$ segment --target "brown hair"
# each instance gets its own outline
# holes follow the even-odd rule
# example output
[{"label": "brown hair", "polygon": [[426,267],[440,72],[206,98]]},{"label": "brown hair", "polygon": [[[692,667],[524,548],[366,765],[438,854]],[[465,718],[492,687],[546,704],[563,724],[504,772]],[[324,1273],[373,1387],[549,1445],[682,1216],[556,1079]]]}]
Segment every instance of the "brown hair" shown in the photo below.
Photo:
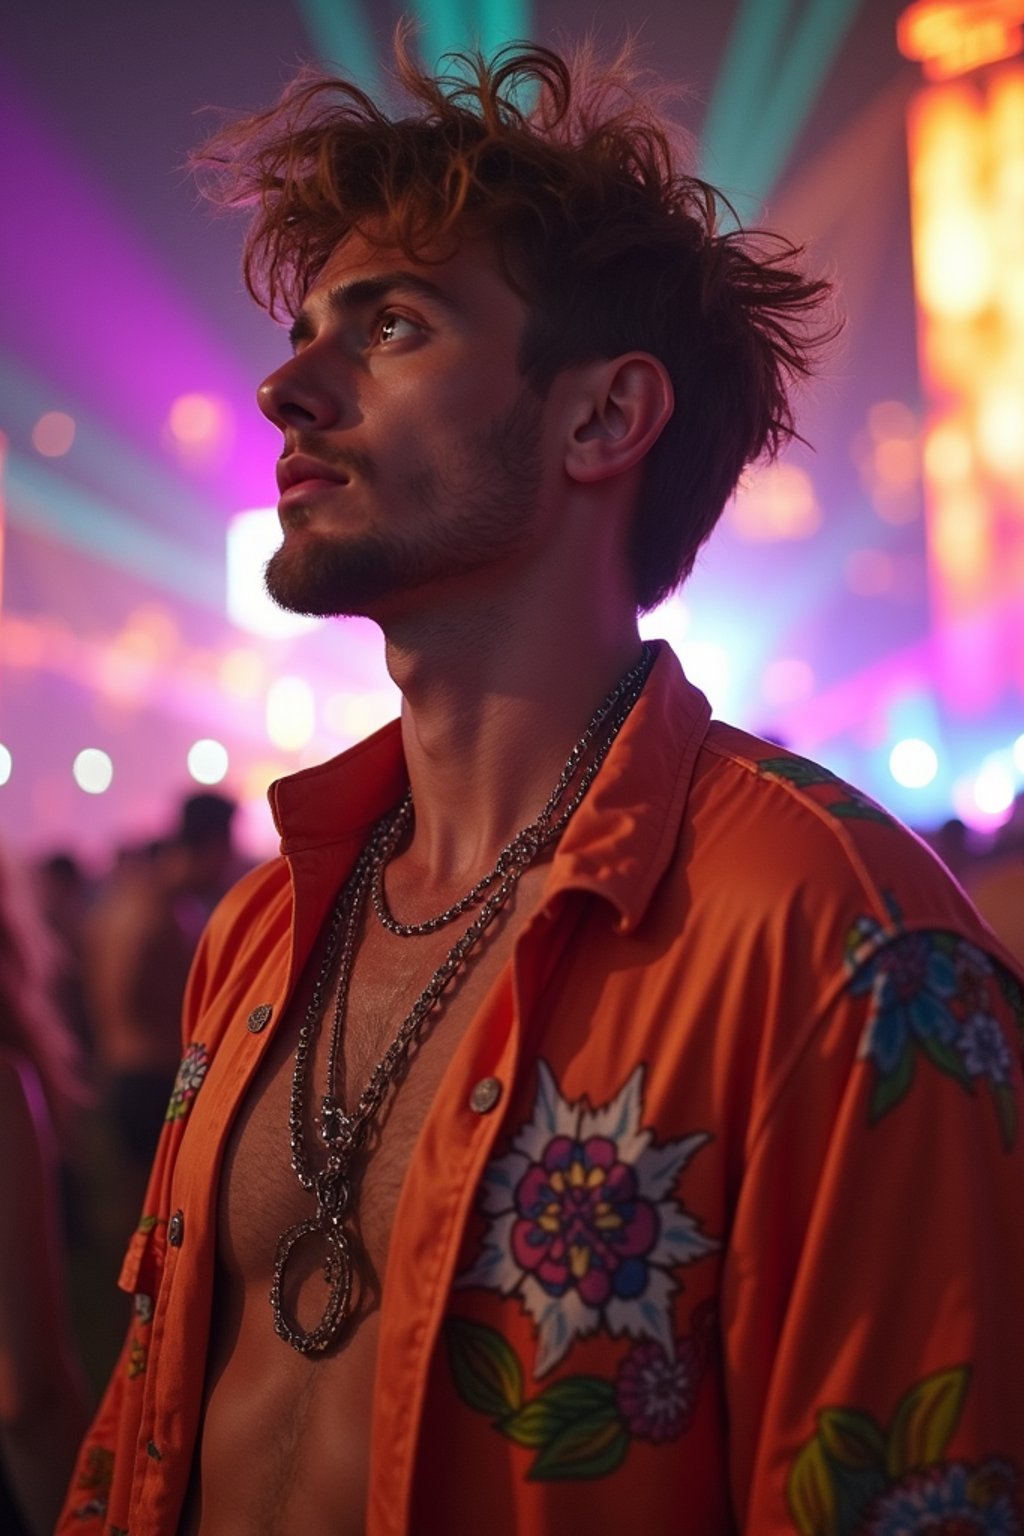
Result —
[{"label": "brown hair", "polygon": [[675,389],[675,411],[650,455],[629,545],[639,607],[651,608],[686,577],[748,462],[775,455],[796,432],[788,393],[794,379],[810,372],[814,351],[836,334],[828,281],[803,275],[800,249],[778,235],[719,226],[730,206],[712,186],[680,168],[681,144],[664,111],[666,91],[637,70],[629,50],[603,69],[586,48],[570,63],[544,46],[512,44],[489,62],[476,52],[450,56],[456,73],[432,77],[414,65],[400,33],[396,45],[397,79],[418,112],[391,118],[354,84],[304,71],[273,108],[222,128],[193,158],[208,196],[224,206],[256,208],[245,245],[244,270],[249,291],[272,313],[294,313],[340,239],[354,230],[417,257],[430,242],[468,232],[494,239],[508,280],[530,306],[519,357],[524,376],[539,393],[567,366],[636,349],[649,351],[665,364]]}]

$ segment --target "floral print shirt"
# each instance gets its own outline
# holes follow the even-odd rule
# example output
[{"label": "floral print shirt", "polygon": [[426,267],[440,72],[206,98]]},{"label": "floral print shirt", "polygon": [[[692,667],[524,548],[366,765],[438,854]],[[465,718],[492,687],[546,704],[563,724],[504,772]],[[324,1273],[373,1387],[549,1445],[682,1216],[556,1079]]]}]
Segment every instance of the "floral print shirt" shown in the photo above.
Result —
[{"label": "floral print shirt", "polygon": [[[1007,1536],[1024,1532],[1024,1334],[1016,1318],[1024,1272],[1021,979],[954,883],[914,835],[823,769],[716,722],[664,646],[646,689],[557,849],[541,904],[517,939],[510,986],[494,988],[449,1065],[406,1173],[383,1290],[370,1483],[369,1536],[444,1531],[447,1536],[541,1536],[642,1530],[646,1536],[860,1536]],[[283,857],[246,878],[215,914],[196,959],[186,1006],[186,1047],[141,1221],[120,1279],[137,1300],[123,1356],[83,1451],[58,1531],[163,1536],[177,1527],[198,1432],[216,1245],[216,1170],[227,1133],[332,901],[374,822],[404,789],[399,733],[393,726],[338,759],[273,787]]]}]

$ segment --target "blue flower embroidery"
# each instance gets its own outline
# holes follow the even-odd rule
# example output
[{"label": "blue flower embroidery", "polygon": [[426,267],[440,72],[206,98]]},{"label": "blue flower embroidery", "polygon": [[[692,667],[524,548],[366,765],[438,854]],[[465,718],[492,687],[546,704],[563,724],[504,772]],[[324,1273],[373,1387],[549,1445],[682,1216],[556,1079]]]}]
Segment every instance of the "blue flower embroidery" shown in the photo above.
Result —
[{"label": "blue flower embroidery", "polygon": [[787,1501],[799,1536],[1023,1536],[1018,1499],[1019,1474],[1013,1463],[997,1454],[977,1464],[943,1459],[957,1427],[970,1384],[971,1367],[963,1365],[937,1371],[914,1384],[905,1394],[887,1424],[858,1406],[822,1407],[816,1411],[816,1433],[799,1451],[787,1481]]},{"label": "blue flower embroidery", "polygon": [[933,1041],[949,1043],[957,1033],[957,1025],[947,1005],[956,988],[956,971],[951,957],[936,946],[934,934],[908,934],[888,946],[850,982],[853,994],[873,990],[873,1014],[863,1053],[871,1056],[881,1076],[893,1072],[914,1039],[926,1048]]},{"label": "blue flower embroidery", "polygon": [[1012,1466],[994,1458],[978,1467],[958,1462],[937,1465],[910,1476],[890,1490],[878,1501],[865,1527],[865,1536],[928,1536],[948,1532],[961,1536],[1020,1536],[1021,1526],[1012,1503],[1015,1476]]},{"label": "blue flower embroidery", "polygon": [[861,1041],[860,1056],[874,1066],[875,1080],[870,1106],[871,1120],[878,1120],[906,1095],[912,1082],[918,1054],[973,1094],[978,1083],[987,1086],[994,1101],[1004,1145],[1011,1147],[1016,1136],[1017,1112],[1011,1051],[999,1015],[1001,982],[989,957],[962,936],[940,931],[900,932],[898,909],[890,907],[895,933],[867,915],[856,919],[847,937],[846,961],[852,995],[870,994],[870,1010]]}]

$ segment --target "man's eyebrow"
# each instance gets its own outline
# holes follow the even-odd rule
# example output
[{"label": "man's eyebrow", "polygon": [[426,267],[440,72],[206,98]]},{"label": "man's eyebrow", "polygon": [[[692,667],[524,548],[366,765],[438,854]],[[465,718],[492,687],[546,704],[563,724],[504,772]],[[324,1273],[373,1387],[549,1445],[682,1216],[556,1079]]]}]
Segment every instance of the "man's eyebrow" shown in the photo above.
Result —
[{"label": "man's eyebrow", "polygon": [[[459,307],[453,297],[432,281],[415,273],[400,269],[369,277],[340,283],[329,290],[326,296],[326,306],[332,315],[345,315],[374,304],[389,296],[404,293],[439,304],[453,312]],[[315,336],[315,324],[308,310],[303,308],[298,313],[289,331],[289,338],[293,348]]]}]

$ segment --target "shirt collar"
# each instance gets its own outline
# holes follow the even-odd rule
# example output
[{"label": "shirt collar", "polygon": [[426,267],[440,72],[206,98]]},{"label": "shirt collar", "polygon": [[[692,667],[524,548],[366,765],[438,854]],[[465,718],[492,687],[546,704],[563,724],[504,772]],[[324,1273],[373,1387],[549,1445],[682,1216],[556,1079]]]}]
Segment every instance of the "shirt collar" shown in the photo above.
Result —
[{"label": "shirt collar", "polygon": [[694,769],[712,714],[705,696],[688,682],[672,649],[664,642],[658,642],[658,655],[645,689],[630,714],[587,795],[562,837],[553,865],[548,891],[569,886],[593,890],[618,907],[620,929],[627,932],[639,923],[675,849]]},{"label": "shirt collar", "polygon": [[[703,694],[687,681],[673,652],[665,642],[656,642],[658,653],[646,685],[582,803],[558,844],[545,895],[567,888],[588,889],[608,899],[619,911],[619,926],[626,931],[638,924],[675,848],[694,767],[710,721],[710,708]],[[361,846],[374,823],[401,799],[407,782],[402,751],[400,722],[396,720],[338,757],[273,783],[268,794],[283,853],[288,856],[349,839]]]}]

